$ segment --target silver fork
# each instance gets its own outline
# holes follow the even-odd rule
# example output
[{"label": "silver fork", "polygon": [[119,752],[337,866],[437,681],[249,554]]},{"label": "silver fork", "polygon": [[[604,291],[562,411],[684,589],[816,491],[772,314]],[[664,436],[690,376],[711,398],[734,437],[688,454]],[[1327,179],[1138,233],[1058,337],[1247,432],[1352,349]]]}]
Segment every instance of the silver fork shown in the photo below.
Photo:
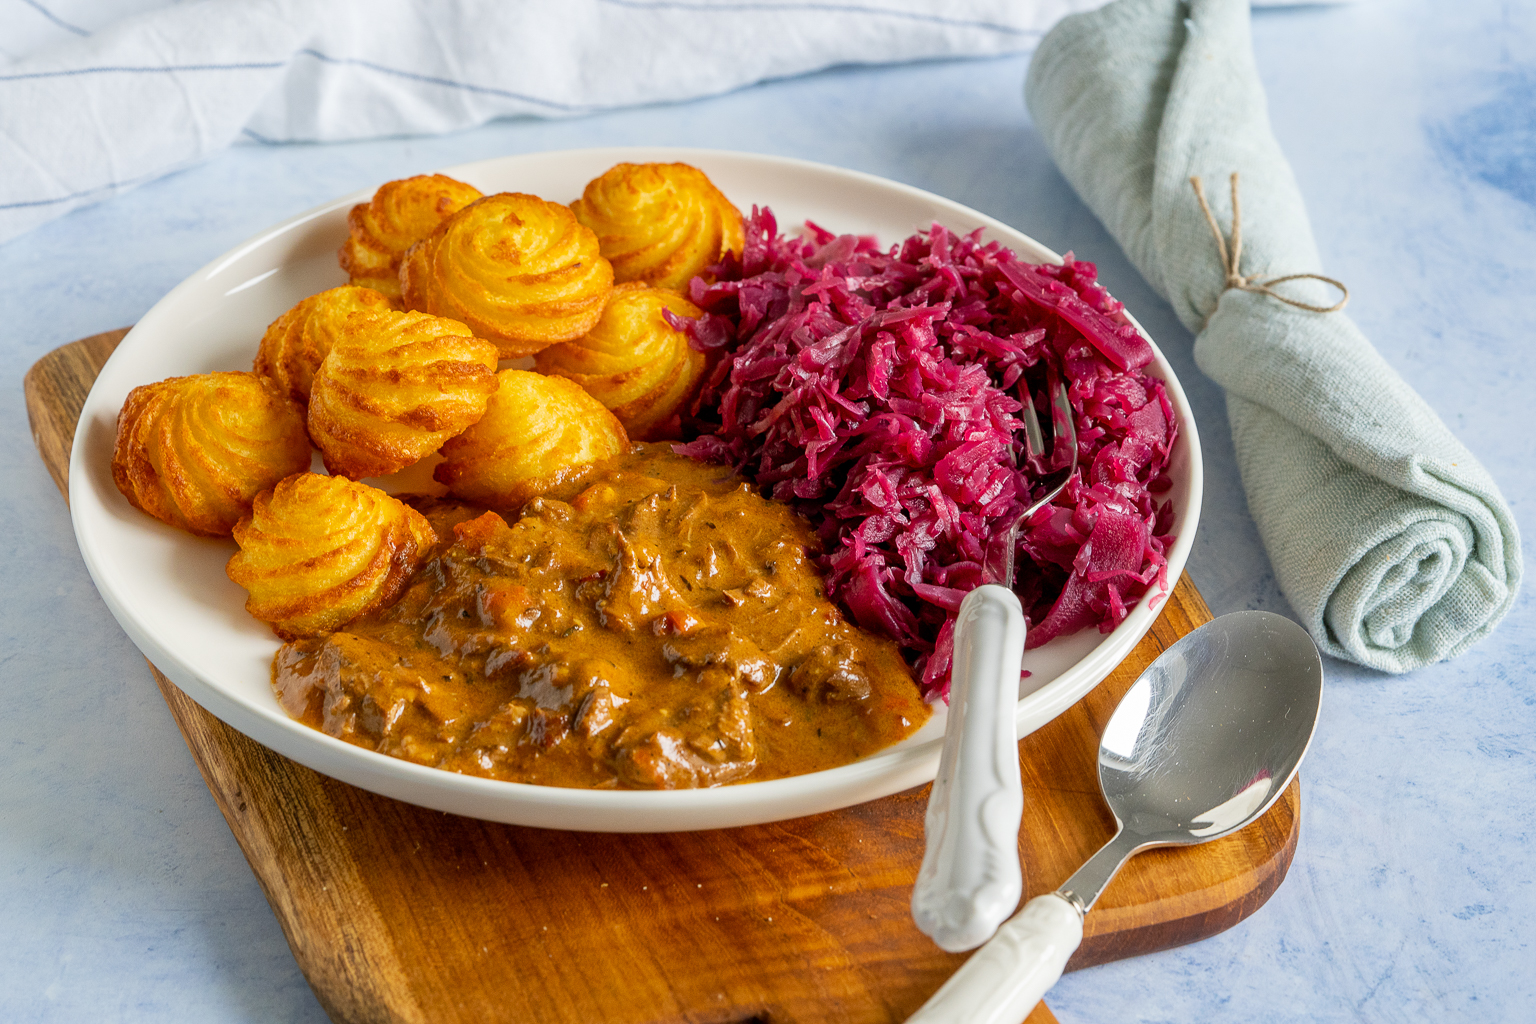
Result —
[{"label": "silver fork", "polygon": [[[1069,466],[1054,472],[1033,489],[1036,493],[1044,489],[1042,495],[1017,516],[1005,533],[1003,549],[999,557],[991,544],[988,549],[985,569],[992,580],[1011,589],[1014,583],[1015,555],[1019,530],[1033,515],[1059,495],[1077,468],[1078,450],[1075,424],[1065,382],[1057,380],[1051,402],[1052,436],[1052,462],[1058,461],[1058,450],[1064,442],[1070,452]],[[1026,453],[1030,459],[1045,455],[1044,440],[1033,396],[1022,377],[1019,383],[1023,396],[1022,418],[1024,422]]]},{"label": "silver fork", "polygon": [[[1018,532],[1025,522],[1060,493],[1078,466],[1077,434],[1065,383],[1055,379],[1052,400],[1052,463],[1062,461],[1061,444],[1070,446],[1069,462],[1031,490],[1041,494],[1016,517],[1002,536],[1002,552],[989,543],[984,568],[992,582],[975,588],[961,604],[955,627],[949,712],[941,758],[925,818],[926,852],[913,890],[912,907],[915,924],[943,948],[956,953],[984,943],[1012,913],[1023,891],[1016,841],[1023,809],[1014,717],[1025,636],[1024,612],[1012,589]],[[1032,393],[1021,379],[1026,461],[1044,456],[1044,440]]]}]

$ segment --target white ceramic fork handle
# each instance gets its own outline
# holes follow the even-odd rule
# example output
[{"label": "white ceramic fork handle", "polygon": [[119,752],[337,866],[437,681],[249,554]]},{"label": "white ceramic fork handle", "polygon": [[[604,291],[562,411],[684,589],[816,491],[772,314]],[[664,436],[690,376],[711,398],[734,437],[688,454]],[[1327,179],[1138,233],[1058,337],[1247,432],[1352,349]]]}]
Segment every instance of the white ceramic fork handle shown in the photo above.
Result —
[{"label": "white ceramic fork handle", "polygon": [[1020,1024],[1060,977],[1068,959],[1082,941],[1083,916],[1074,905],[1055,893],[1035,897],[1016,916],[1004,923],[995,936],[975,954],[908,1020],[906,1024]]},{"label": "white ceramic fork handle", "polygon": [[1020,603],[1009,588],[988,584],[973,590],[963,601],[956,620],[949,712],[940,764],[925,818],[926,850],[912,895],[913,917],[918,927],[946,951],[959,952],[984,943],[1016,907],[1023,891],[1017,844],[1023,806],[1014,719],[1026,627]]}]

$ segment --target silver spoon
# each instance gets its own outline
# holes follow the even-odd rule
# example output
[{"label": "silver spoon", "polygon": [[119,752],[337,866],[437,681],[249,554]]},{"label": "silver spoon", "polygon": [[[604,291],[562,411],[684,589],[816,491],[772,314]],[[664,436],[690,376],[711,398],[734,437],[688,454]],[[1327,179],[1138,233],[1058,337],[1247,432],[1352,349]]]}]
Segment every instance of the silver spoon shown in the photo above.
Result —
[{"label": "silver spoon", "polygon": [[1083,917],[1130,855],[1150,847],[1197,844],[1231,834],[1262,815],[1285,790],[1304,755],[1316,724],[1322,689],[1322,665],[1317,649],[1305,631],[1283,616],[1251,610],[1224,615],[1186,635],[1155,660],[1125,694],[1105,728],[1099,750],[1099,785],[1117,821],[1117,833],[1055,892],[1034,898],[967,962],[908,1020],[908,1024],[1018,1024],[1056,981],[1082,938]]}]

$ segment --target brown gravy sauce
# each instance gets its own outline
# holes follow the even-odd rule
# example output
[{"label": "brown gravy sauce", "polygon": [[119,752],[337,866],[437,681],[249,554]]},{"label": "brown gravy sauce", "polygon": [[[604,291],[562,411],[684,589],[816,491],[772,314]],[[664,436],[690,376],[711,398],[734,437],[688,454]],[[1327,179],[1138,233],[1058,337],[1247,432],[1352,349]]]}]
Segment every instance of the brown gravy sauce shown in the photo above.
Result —
[{"label": "brown gravy sauce", "polygon": [[796,775],[847,763],[910,735],[930,714],[895,644],[857,628],[827,599],[810,556],[817,542],[809,527],[790,510],[760,497],[724,467],[701,464],[654,444],[605,462],[505,519],[490,511],[433,499],[415,502],[446,541],[415,575],[399,602],[328,636],[287,643],[274,656],[273,686],[288,714],[343,740],[414,762],[495,779],[570,787],[681,788]]}]

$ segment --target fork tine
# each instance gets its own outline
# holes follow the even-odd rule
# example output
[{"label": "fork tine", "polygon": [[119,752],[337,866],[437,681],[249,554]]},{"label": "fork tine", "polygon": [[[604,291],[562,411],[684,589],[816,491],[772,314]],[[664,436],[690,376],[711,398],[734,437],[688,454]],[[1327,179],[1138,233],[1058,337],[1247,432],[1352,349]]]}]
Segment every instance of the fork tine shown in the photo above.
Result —
[{"label": "fork tine", "polygon": [[[1051,476],[1059,476],[1059,482],[1018,516],[1000,538],[993,537],[984,556],[984,569],[992,580],[1012,589],[1014,581],[1015,553],[1020,529],[1024,522],[1061,492],[1077,467],[1078,461],[1077,435],[1067,385],[1052,373],[1047,384],[1053,388],[1051,410],[1053,432],[1051,464],[1063,461],[1060,445],[1067,444],[1070,455],[1064,472],[1057,471]],[[1031,456],[1044,455],[1044,442],[1039,422],[1028,387],[1021,379],[1020,386],[1026,400],[1024,414],[1026,448]]]},{"label": "fork tine", "polygon": [[1034,404],[1033,394],[1022,376],[1019,380],[1019,386],[1022,393],[1023,405],[1021,412],[1025,430],[1026,451],[1028,456],[1037,458],[1045,454],[1045,449],[1041,426]]},{"label": "fork tine", "polygon": [[1058,449],[1064,443],[1070,446],[1072,450],[1071,464],[1075,469],[1077,441],[1075,424],[1066,384],[1058,380],[1055,384],[1052,407],[1053,442],[1052,459],[1053,463],[1062,461]]},{"label": "fork tine", "polygon": [[1053,477],[1059,475],[1059,479],[1050,490],[1034,501],[1025,512],[1021,514],[1014,526],[1014,530],[1057,496],[1064,488],[1077,466],[1078,456],[1075,425],[1065,383],[1057,381],[1052,406],[1052,418],[1054,431],[1052,461],[1056,461],[1057,447],[1063,444],[1069,445],[1071,459],[1063,472],[1052,473]]}]

